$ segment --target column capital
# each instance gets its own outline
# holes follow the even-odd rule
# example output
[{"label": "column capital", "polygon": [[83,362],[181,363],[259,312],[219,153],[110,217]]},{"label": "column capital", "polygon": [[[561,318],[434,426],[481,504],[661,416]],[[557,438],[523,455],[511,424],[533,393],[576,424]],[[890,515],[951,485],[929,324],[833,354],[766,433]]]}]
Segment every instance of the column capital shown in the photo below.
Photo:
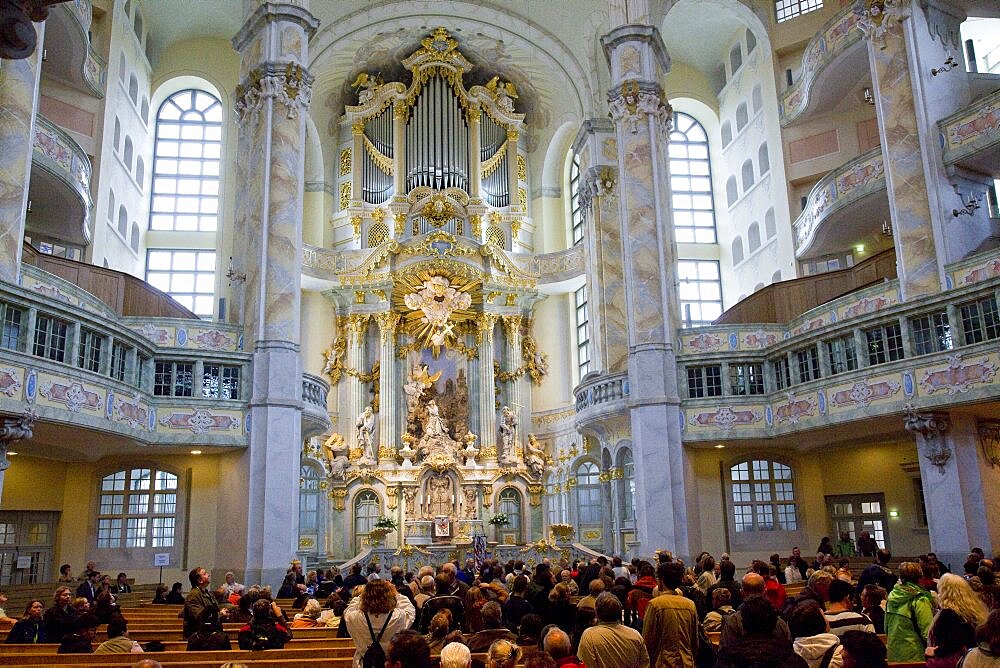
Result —
[{"label": "column capital", "polygon": [[906,416],[904,420],[904,426],[907,431],[920,435],[924,441],[923,456],[944,474],[945,468],[952,457],[952,452],[944,438],[944,433],[951,427],[948,414],[935,412],[921,413],[911,403],[905,406]]},{"label": "column capital", "polygon": [[34,413],[28,411],[23,414],[15,416],[8,415],[0,417],[0,472],[8,469],[10,464],[7,455],[9,449],[13,444],[23,440],[30,440],[33,436],[33,428],[36,417]]},{"label": "column capital", "polygon": [[865,0],[864,7],[856,25],[867,39],[880,49],[886,48],[885,40],[887,35],[900,32],[900,22],[911,15],[911,0]]},{"label": "column capital", "polygon": [[658,84],[670,70],[670,59],[660,33],[655,26],[632,24],[617,27],[602,37],[601,41],[610,70],[612,84],[616,86],[627,80],[636,79]]},{"label": "column capital", "polygon": [[302,66],[292,62],[282,63],[263,63],[250,72],[241,84],[236,87],[234,108],[241,124],[247,119],[253,119],[266,101],[271,98],[284,105],[287,118],[297,118],[300,112],[306,112],[311,104],[313,76]]},{"label": "column capital", "polygon": [[316,31],[320,23],[306,7],[301,6],[301,2],[261,2],[255,9],[251,3],[246,9],[253,12],[247,11],[248,16],[239,31],[231,40],[234,49],[241,52],[265,26],[275,22],[290,23],[295,24],[302,28],[307,38],[311,38]]}]

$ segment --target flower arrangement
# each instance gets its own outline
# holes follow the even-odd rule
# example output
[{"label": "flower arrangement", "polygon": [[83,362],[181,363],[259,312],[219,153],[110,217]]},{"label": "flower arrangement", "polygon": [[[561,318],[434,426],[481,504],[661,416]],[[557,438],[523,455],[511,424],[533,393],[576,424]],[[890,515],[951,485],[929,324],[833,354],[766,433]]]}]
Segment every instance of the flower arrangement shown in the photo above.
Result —
[{"label": "flower arrangement", "polygon": [[504,513],[498,513],[490,519],[488,523],[494,526],[506,526],[509,522],[507,515]]},{"label": "flower arrangement", "polygon": [[397,523],[391,516],[382,516],[377,519],[373,529],[384,530],[385,533],[389,533],[397,528]]}]

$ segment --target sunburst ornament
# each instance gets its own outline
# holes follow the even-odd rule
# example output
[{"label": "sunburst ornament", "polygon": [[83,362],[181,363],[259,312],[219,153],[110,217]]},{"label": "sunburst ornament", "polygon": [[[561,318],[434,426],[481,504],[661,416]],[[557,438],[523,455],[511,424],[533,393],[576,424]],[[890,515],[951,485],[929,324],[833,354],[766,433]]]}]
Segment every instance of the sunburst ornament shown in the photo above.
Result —
[{"label": "sunburst ornament", "polygon": [[433,346],[440,347],[451,333],[455,323],[451,322],[452,315],[456,311],[470,308],[473,299],[469,293],[457,290],[451,284],[447,276],[435,275],[424,280],[420,289],[404,296],[404,304],[413,311],[421,311],[424,315],[419,319],[427,328],[427,340]]}]

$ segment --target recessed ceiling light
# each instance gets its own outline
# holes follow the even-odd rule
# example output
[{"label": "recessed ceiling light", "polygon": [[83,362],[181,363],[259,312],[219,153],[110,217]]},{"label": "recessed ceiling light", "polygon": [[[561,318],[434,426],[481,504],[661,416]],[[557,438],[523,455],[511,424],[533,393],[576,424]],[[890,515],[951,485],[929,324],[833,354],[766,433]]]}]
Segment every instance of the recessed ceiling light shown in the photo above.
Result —
[{"label": "recessed ceiling light", "polygon": [[723,449],[726,447],[725,445],[720,443],[721,444],[714,445],[715,449]]},{"label": "recessed ceiling light", "polygon": [[193,450],[189,452],[191,453],[189,454],[196,455],[201,455],[203,451],[199,450]]},{"label": "recessed ceiling light", "polygon": [[18,452],[14,451],[10,451],[6,454],[9,456],[14,456],[19,454]]}]

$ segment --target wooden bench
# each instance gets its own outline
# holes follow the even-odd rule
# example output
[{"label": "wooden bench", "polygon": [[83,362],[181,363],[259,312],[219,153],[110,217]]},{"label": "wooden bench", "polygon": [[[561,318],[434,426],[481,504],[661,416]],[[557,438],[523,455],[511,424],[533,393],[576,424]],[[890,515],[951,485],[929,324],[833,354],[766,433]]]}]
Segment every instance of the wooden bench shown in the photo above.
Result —
[{"label": "wooden bench", "polygon": [[[204,662],[217,667],[226,662],[252,662],[256,664],[258,660],[277,660],[298,662],[294,665],[313,666],[320,662],[324,665],[350,666],[355,650],[353,645],[349,648],[324,648],[320,649],[289,647],[280,650],[252,651],[239,650],[195,652],[179,651],[150,653],[146,656],[153,658],[163,664],[170,663],[194,665]],[[49,666],[63,663],[81,666],[109,665],[118,666],[130,666],[137,661],[137,655],[129,654],[77,654],[71,655],[49,654],[0,654],[0,666]]]},{"label": "wooden bench", "polygon": [[[313,649],[329,648],[334,649],[340,649],[344,647],[354,648],[353,641],[349,638],[309,637],[300,637],[297,632],[295,637],[284,646],[288,648]],[[0,655],[13,654],[56,654],[59,644],[47,643],[45,644],[6,644],[0,645]],[[187,641],[181,640],[162,641],[166,651],[186,651]],[[235,648],[237,644],[237,639],[231,636],[231,641]],[[293,633],[302,630],[297,628]],[[95,643],[94,648],[101,643]]]}]

